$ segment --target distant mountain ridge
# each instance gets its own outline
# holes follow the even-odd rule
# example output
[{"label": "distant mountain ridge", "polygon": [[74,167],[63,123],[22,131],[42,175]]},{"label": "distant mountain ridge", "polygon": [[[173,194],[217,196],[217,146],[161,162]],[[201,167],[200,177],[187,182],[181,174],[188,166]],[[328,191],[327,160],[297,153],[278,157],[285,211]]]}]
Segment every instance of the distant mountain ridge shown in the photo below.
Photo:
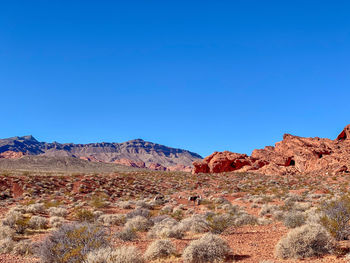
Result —
[{"label": "distant mountain ridge", "polygon": [[186,150],[168,147],[163,145],[145,141],[141,139],[132,140],[121,143],[107,143],[107,142],[83,144],[63,143],[54,142],[50,143],[37,141],[31,134],[27,136],[6,138],[7,139],[0,139],[0,154],[6,152],[21,152],[27,155],[37,155],[51,157],[74,157],[96,162],[119,163],[119,164],[130,163],[130,166],[135,163],[140,164],[144,163],[146,167],[162,167],[161,169],[169,167],[192,167],[192,162],[203,159],[200,155]]}]

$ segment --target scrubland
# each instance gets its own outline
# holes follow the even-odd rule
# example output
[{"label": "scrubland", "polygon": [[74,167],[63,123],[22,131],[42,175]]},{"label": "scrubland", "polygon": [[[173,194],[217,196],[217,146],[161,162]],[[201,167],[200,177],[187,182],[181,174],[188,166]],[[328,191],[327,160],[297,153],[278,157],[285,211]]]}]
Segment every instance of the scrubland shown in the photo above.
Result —
[{"label": "scrubland", "polygon": [[[36,175],[31,173],[13,174],[9,171],[0,175],[0,262],[8,263],[13,262],[72,263],[185,262],[193,263],[210,262],[255,262],[259,263],[288,262],[350,262],[350,244],[348,240],[350,233],[350,197],[348,193],[350,175],[346,174],[338,177],[293,175],[277,176],[243,173],[202,174],[194,175],[178,172],[159,172],[143,170],[123,173],[97,174]],[[188,196],[201,195],[200,205],[188,201]]]}]

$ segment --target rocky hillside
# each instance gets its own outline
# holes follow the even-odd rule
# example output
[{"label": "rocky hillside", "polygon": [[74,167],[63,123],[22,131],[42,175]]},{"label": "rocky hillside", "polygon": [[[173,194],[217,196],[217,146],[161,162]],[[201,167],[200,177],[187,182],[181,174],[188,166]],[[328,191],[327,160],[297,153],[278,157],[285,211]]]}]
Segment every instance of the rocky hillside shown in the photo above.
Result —
[{"label": "rocky hillside", "polygon": [[285,134],[282,141],[275,144],[275,146],[267,146],[263,149],[257,149],[252,152],[251,156],[244,154],[233,153],[228,151],[222,152],[216,152],[202,160],[194,162],[194,168],[193,173],[217,173],[233,171],[243,172],[250,171],[266,174],[310,174],[314,173],[319,175],[326,174],[333,174],[350,173],[350,125],[347,125],[337,138],[333,140],[324,138],[307,138]]},{"label": "rocky hillside", "polygon": [[74,157],[93,162],[100,162],[113,163],[142,168],[150,168],[156,170],[185,170],[190,171],[193,162],[202,159],[201,155],[185,150],[172,148],[162,145],[149,142],[139,139],[129,141],[121,143],[108,143],[104,142],[100,143],[80,144],[67,143],[63,144],[55,142],[51,143],[41,142],[37,141],[33,136],[25,136],[21,137],[13,137],[5,139],[0,139],[0,158],[12,159],[21,157],[23,155],[37,155],[49,157]]}]

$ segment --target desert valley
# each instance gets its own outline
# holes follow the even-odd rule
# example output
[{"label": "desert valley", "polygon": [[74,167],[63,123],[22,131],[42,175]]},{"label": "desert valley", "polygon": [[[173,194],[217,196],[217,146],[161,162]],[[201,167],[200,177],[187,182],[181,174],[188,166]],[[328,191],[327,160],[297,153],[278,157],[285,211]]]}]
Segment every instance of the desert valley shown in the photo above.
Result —
[{"label": "desert valley", "polygon": [[282,262],[350,262],[350,197],[348,193],[350,184],[350,124],[334,139],[318,138],[307,138],[286,134],[281,141],[272,146],[254,150],[250,156],[227,151],[214,153],[203,159],[200,155],[187,150],[172,148],[138,139],[121,143],[98,143],[84,144],[39,142],[32,136],[14,137],[0,140],[0,262],[7,263],[41,262],[46,263],[89,263],[188,262],[192,263],[211,262],[273,263]]}]

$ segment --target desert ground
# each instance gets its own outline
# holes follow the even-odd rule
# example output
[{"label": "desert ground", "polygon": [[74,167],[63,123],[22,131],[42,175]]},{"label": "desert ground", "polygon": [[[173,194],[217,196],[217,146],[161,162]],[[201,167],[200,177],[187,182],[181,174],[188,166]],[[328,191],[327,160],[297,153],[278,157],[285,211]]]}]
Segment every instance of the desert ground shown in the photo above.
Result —
[{"label": "desert ground", "polygon": [[[0,212],[2,224],[0,231],[0,262],[6,263],[21,262],[185,262],[255,262],[259,263],[286,262],[350,262],[350,256],[347,256],[350,245],[346,235],[339,238],[332,227],[327,227],[325,218],[332,215],[326,211],[325,204],[348,204],[344,201],[350,180],[350,175],[346,174],[337,177],[325,176],[278,175],[272,176],[249,173],[192,174],[183,172],[169,172],[138,170],[134,171],[98,174],[48,174],[29,171],[3,171],[0,176]],[[293,238],[279,246],[277,245],[289,232],[316,225],[311,231],[322,231],[315,234],[317,240],[305,239],[294,243]],[[104,240],[95,244],[86,244],[83,228],[89,232],[88,240]],[[200,196],[200,204],[187,200],[192,196]],[[57,249],[59,242],[72,249]],[[347,206],[340,211],[350,212]],[[343,234],[347,229],[336,229]],[[307,248],[298,247],[304,242]],[[64,238],[57,233],[67,233]],[[112,255],[115,259],[108,258],[105,254]],[[49,257],[50,252],[59,256]],[[197,240],[202,240],[205,248]],[[304,229],[306,236],[311,234]],[[74,228],[67,230],[67,225]],[[77,245],[80,241],[83,245]]]}]

